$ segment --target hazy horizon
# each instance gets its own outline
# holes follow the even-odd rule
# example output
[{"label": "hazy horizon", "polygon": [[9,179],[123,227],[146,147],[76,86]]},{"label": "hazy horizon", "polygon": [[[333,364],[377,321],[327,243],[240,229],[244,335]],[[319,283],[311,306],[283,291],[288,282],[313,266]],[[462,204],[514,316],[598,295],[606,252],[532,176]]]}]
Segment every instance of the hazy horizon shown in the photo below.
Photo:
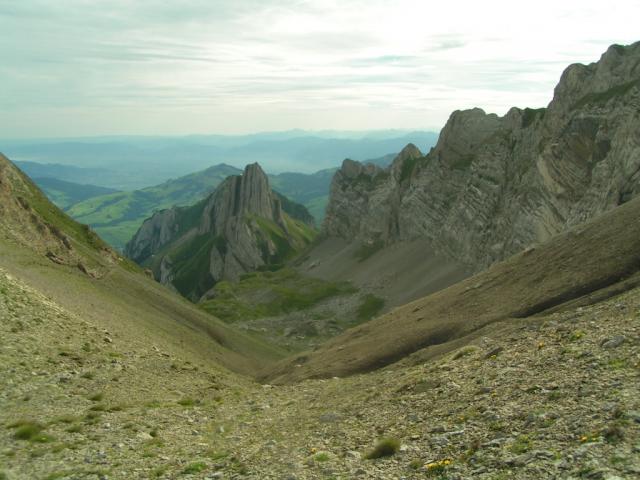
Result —
[{"label": "hazy horizon", "polygon": [[494,1],[433,4],[416,0],[383,1],[275,0],[161,2],[157,0],[97,2],[26,0],[0,5],[0,26],[4,36],[1,46],[4,95],[0,96],[0,137],[14,139],[131,136],[241,135],[263,132],[280,132],[295,129],[365,131],[393,129],[439,131],[453,110],[477,107],[502,116],[510,107],[546,107],[562,71],[571,63],[593,63],[613,43],[627,44],[638,40],[636,19],[640,17],[639,2],[624,0],[611,5],[583,1],[520,3]]}]

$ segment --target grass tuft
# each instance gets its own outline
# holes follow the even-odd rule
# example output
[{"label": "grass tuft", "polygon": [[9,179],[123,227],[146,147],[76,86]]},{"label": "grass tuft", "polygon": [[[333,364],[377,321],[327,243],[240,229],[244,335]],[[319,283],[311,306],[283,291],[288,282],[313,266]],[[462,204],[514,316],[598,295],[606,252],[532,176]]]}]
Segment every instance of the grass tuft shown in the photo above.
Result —
[{"label": "grass tuft", "polygon": [[99,402],[103,400],[104,396],[105,395],[101,392],[93,394],[87,398],[92,401]]},{"label": "grass tuft", "polygon": [[54,440],[52,437],[44,432],[45,427],[39,423],[25,420],[10,424],[9,427],[15,429],[13,436],[14,439],[28,441],[38,443],[47,443]]},{"label": "grass tuft", "polygon": [[385,457],[392,456],[398,452],[400,448],[400,440],[393,438],[382,438],[377,444],[374,449],[367,453],[365,457],[367,459],[375,459]]},{"label": "grass tuft", "polygon": [[181,472],[184,474],[191,474],[198,473],[203,471],[207,468],[207,464],[204,462],[194,462],[196,463],[192,463],[185,467],[185,469]]}]

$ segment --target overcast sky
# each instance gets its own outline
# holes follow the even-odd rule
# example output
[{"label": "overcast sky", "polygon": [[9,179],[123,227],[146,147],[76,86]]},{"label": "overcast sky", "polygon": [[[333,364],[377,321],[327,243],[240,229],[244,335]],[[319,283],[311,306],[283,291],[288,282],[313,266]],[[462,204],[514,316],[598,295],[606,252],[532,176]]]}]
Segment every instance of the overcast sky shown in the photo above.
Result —
[{"label": "overcast sky", "polygon": [[191,1],[149,0],[0,0],[0,138],[121,134],[239,133],[293,129],[352,129],[421,128],[439,130],[453,110],[477,106],[502,115],[511,106],[545,107],[563,69],[570,63],[596,61],[611,43],[629,44],[640,39],[640,4],[639,0],[596,1],[580,0],[493,1],[359,0],[195,0]]}]

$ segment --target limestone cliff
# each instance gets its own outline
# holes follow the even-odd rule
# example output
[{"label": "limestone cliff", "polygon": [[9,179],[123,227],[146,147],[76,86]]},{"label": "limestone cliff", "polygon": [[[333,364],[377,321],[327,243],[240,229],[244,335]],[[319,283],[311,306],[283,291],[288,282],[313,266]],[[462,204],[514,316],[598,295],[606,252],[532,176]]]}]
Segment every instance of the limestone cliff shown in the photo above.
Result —
[{"label": "limestone cliff", "polygon": [[424,156],[412,145],[408,146],[386,170],[346,160],[334,178],[323,232],[328,235],[352,239],[362,243],[386,243],[415,238],[428,238],[436,249],[478,270],[627,201],[640,192],[640,42],[626,47],[614,45],[594,65],[570,65],[563,74],[548,107],[537,110],[512,108],[503,118],[477,109],[454,112],[443,129],[436,147]]},{"label": "limestone cliff", "polygon": [[291,212],[284,211],[282,197],[271,190],[268,179],[258,163],[246,166],[243,175],[229,177],[208,197],[192,207],[178,207],[158,212],[146,220],[126,247],[125,253],[136,262],[151,268],[157,280],[176,289],[186,296],[196,301],[221,279],[236,280],[242,274],[272,264],[277,264],[309,243],[313,236],[312,218],[304,208],[290,201],[283,203]]}]

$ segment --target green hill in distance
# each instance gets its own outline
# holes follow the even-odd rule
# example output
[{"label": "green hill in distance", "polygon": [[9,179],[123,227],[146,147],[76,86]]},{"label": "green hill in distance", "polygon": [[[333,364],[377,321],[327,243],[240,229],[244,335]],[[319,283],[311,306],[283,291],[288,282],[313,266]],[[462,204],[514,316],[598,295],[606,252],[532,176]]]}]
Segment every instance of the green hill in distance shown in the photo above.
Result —
[{"label": "green hill in distance", "polygon": [[[27,167],[27,172],[53,203],[64,210],[77,221],[90,225],[99,235],[113,247],[121,251],[145,220],[156,211],[175,206],[193,205],[207,196],[228,176],[240,174],[241,170],[226,164],[219,164],[185,176],[168,180],[160,184],[133,191],[123,191],[90,185],[85,185],[75,177],[73,172],[86,170],[91,172],[95,170],[63,166],[43,165],[30,162],[21,162]],[[322,223],[328,202],[331,182],[337,168],[328,168],[312,173],[286,172],[268,175],[274,189],[288,199],[305,206],[312,215],[317,227]],[[389,164],[394,154],[366,161],[385,166]]]},{"label": "green hill in distance", "polygon": [[242,171],[228,165],[220,164],[199,172],[165,182],[159,185],[129,192],[120,192],[94,197],[71,206],[68,210],[68,214],[78,221],[89,225],[106,241],[116,249],[122,250],[127,242],[137,230],[145,219],[151,216],[155,211],[174,206],[184,206],[194,204],[216,188],[220,182],[229,176],[238,174]]},{"label": "green hill in distance", "polygon": [[64,210],[77,203],[99,196],[110,195],[116,193],[122,193],[115,189],[95,185],[74,183],[51,177],[40,177],[33,180],[44,192],[50,200],[60,208]]}]

